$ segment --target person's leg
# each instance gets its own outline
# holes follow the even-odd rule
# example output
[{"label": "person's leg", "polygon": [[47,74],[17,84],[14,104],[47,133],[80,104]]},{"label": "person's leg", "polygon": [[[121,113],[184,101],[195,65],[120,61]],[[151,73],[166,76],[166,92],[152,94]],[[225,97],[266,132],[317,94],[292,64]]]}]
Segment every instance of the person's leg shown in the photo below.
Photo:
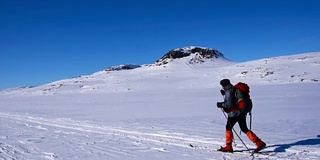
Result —
[{"label": "person's leg", "polygon": [[232,144],[233,140],[233,136],[232,129],[236,122],[237,122],[237,118],[233,117],[229,117],[227,120],[226,129],[225,138],[226,146],[219,149],[217,150],[224,152],[233,152]]},{"label": "person's leg", "polygon": [[238,118],[238,123],[240,128],[243,133],[247,134],[247,133],[249,130],[247,126],[246,119],[246,114],[241,114]]},{"label": "person's leg", "polygon": [[249,130],[246,135],[247,135],[247,136],[252,142],[256,144],[257,147],[254,152],[258,152],[263,149],[266,145],[260,138],[258,138],[256,134],[250,130]]},{"label": "person's leg", "polygon": [[238,119],[237,117],[228,117],[226,126],[226,130],[228,130],[232,131],[233,126],[237,123]]},{"label": "person's leg", "polygon": [[254,132],[248,129],[246,123],[246,115],[241,115],[240,117],[239,115],[239,120],[238,122],[242,132],[244,132],[251,141],[256,144],[257,148],[256,147],[255,152],[258,152],[266,146],[266,144],[259,138],[257,136]]}]

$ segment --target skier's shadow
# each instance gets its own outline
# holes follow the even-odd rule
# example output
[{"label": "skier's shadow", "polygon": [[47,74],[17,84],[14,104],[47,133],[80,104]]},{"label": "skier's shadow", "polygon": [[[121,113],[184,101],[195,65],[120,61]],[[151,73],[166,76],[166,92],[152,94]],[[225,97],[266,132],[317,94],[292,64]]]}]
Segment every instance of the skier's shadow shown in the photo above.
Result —
[{"label": "skier's shadow", "polygon": [[275,148],[274,152],[285,152],[285,150],[293,146],[302,145],[320,145],[320,135],[317,135],[317,138],[303,140],[288,144],[281,144],[270,146],[267,147],[278,147],[276,148]]}]

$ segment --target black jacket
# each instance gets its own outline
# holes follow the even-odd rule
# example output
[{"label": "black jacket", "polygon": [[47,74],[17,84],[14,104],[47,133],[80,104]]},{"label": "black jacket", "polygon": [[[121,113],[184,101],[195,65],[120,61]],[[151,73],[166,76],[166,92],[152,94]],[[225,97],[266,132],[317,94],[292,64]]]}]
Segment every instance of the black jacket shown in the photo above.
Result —
[{"label": "black jacket", "polygon": [[224,110],[226,113],[227,111],[228,117],[236,117],[240,115],[240,111],[238,110],[232,110],[232,108],[236,105],[237,101],[235,97],[235,90],[233,85],[231,84],[228,85],[223,88],[225,92],[224,98],[224,102],[222,104]]}]

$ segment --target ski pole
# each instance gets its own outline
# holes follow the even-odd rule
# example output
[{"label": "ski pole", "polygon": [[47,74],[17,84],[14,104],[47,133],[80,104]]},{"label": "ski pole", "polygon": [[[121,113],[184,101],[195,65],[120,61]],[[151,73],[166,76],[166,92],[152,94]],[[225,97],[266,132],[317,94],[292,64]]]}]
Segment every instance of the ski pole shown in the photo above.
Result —
[{"label": "ski pole", "polygon": [[249,112],[250,118],[250,129],[251,131],[252,121],[252,112]]}]

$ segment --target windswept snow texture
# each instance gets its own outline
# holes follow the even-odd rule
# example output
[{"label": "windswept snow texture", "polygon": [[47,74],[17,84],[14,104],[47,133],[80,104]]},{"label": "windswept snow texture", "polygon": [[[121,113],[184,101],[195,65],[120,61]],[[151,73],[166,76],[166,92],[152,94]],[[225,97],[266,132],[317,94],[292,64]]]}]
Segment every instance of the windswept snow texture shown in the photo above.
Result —
[{"label": "windswept snow texture", "polygon": [[[59,159],[144,160],[205,160],[224,159],[228,160],[241,159],[293,159],[316,160],[320,159],[320,114],[319,107],[320,93],[320,53],[308,53],[298,55],[269,58],[243,63],[236,63],[217,58],[216,60],[199,64],[191,64],[187,63],[190,57],[176,59],[162,66],[146,65],[131,70],[109,71],[102,71],[86,76],[63,80],[36,87],[27,87],[0,91],[0,159],[8,160],[33,159]],[[235,153],[223,153],[215,151],[224,144],[224,137],[226,121],[221,110],[216,107],[216,102],[221,100],[219,81],[224,78],[229,78],[233,84],[239,81],[248,83],[251,88],[251,94],[254,104],[252,129],[267,145],[263,152],[250,157],[243,144],[235,137],[234,149]],[[254,149],[255,145],[242,132],[241,137],[250,149]],[[235,131],[241,131],[236,124]]]}]

